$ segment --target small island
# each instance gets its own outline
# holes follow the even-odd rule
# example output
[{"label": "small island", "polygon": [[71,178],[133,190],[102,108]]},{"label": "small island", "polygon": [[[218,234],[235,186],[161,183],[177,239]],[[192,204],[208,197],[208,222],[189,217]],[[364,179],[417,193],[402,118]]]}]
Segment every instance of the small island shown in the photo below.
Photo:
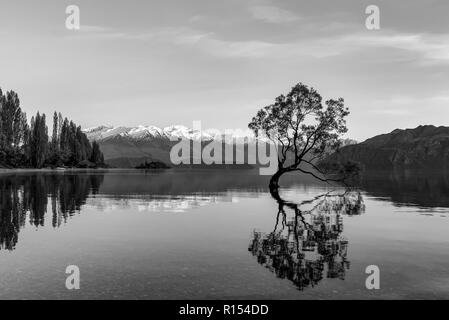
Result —
[{"label": "small island", "polygon": [[151,162],[145,161],[144,163],[139,165],[134,168],[139,169],[168,169],[171,168],[164,163],[159,161],[149,161]]}]

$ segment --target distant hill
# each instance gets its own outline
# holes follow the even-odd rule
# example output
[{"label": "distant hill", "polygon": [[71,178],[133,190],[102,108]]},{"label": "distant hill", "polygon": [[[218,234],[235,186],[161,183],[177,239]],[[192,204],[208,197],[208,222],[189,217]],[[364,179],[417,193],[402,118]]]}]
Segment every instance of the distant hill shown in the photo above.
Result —
[{"label": "distant hill", "polygon": [[370,169],[414,168],[427,169],[432,169],[449,168],[449,127],[426,125],[411,129],[397,129],[387,134],[378,135],[363,142],[346,146],[330,156],[329,160],[346,161],[351,160],[361,163],[365,168]]}]

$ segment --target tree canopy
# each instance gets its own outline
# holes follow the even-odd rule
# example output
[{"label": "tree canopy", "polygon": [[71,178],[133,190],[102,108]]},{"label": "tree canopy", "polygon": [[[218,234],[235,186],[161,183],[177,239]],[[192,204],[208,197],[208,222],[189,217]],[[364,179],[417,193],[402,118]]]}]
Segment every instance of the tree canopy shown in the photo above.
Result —
[{"label": "tree canopy", "polygon": [[11,167],[25,167],[40,168],[44,166],[76,166],[83,161],[90,161],[97,165],[103,165],[104,158],[99,146],[96,142],[92,145],[89,141],[86,135],[82,132],[81,127],[66,118],[64,120],[60,113],[55,112],[53,118],[53,128],[51,138],[49,140],[48,128],[46,122],[46,115],[38,113],[32,117],[29,126],[26,115],[22,110],[20,106],[20,101],[16,92],[10,91],[4,94],[0,88],[0,165]]},{"label": "tree canopy", "polygon": [[[329,178],[327,171],[317,165],[331,152],[339,147],[341,136],[347,132],[346,119],[350,111],[345,107],[343,98],[323,100],[321,96],[315,89],[299,83],[292,88],[288,94],[278,96],[273,103],[259,110],[248,126],[258,137],[265,136],[278,146],[278,170],[273,177],[271,183],[271,187],[277,187],[279,177],[283,174],[290,171],[298,171],[312,175],[321,181],[341,180],[342,177]],[[346,168],[342,167],[339,171],[343,172]]]}]

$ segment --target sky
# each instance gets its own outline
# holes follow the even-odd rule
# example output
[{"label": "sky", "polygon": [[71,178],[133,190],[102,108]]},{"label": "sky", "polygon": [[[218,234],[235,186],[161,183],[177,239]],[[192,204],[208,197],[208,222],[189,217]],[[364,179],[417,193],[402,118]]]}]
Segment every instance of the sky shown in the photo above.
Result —
[{"label": "sky", "polygon": [[[161,127],[176,124],[192,126],[193,121],[201,121],[203,128],[229,129],[244,128],[259,109],[273,102],[276,96],[287,93],[292,86],[299,82],[312,86],[326,99],[343,97],[350,112],[347,137],[361,140],[399,128],[413,128],[422,124],[449,125],[449,0],[342,0],[338,1],[266,0],[127,0],[80,0],[76,1],[54,0],[0,0],[0,88],[18,92],[22,107],[30,117],[38,111],[51,115],[55,109],[85,128],[106,124],[118,126],[154,125]],[[380,30],[368,30],[365,25],[367,5],[377,5],[380,10]],[[76,4],[80,10],[80,30],[67,30],[65,8]]]}]

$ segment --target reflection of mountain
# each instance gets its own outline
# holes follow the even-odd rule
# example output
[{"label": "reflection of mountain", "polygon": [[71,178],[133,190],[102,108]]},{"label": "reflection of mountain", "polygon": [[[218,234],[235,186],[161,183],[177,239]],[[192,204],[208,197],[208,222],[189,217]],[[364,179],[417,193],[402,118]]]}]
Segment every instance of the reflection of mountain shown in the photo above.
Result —
[{"label": "reflection of mountain", "polygon": [[[131,207],[143,211],[160,211],[181,212],[191,208],[201,207],[213,203],[235,201],[234,190],[240,194],[247,192],[246,196],[268,191],[268,185],[269,177],[259,175],[257,170],[185,170],[176,169],[167,171],[144,171],[116,170],[104,176],[104,182],[100,189],[101,197],[90,199],[89,204],[103,210],[109,210],[115,208]],[[294,177],[290,176],[285,178],[285,183],[290,185],[294,183]]]},{"label": "reflection of mountain", "polygon": [[432,208],[439,207],[449,207],[449,173],[445,172],[395,170],[393,171],[368,172],[363,175],[362,182],[362,188],[370,195],[382,199],[387,199],[398,205],[414,205],[422,207],[428,207]]},{"label": "reflection of mountain", "polygon": [[[151,172],[124,170],[117,170],[105,175],[105,181],[100,189],[100,193],[120,197],[124,195],[186,195],[207,193],[208,195],[219,194],[235,190],[251,192],[268,192],[269,176],[260,176],[258,170],[184,170],[174,169],[166,171]],[[292,186],[298,183],[317,184],[313,177],[307,175],[287,174],[282,177],[282,184],[285,186]]]},{"label": "reflection of mountain", "polygon": [[91,193],[95,194],[102,182],[103,175],[56,175],[34,174],[32,175],[17,175],[1,176],[0,181],[0,248],[10,250],[14,249],[18,241],[18,235],[21,228],[25,227],[27,217],[30,224],[36,226],[43,226],[48,204],[51,203],[52,217],[52,223],[53,227],[58,227],[85,204],[87,196]]},{"label": "reflection of mountain", "polygon": [[[31,173],[0,175],[0,248],[13,250],[18,240],[18,235],[21,228],[25,227],[27,219],[35,227],[43,226],[47,219],[51,220],[53,227],[58,227],[83,206],[89,205],[101,210],[105,210],[117,208],[131,208],[142,211],[163,211],[178,212],[219,202],[230,202],[234,201],[233,191],[246,192],[254,194],[267,191],[268,177],[259,175],[257,170],[250,171],[234,170],[225,171],[183,170],[174,170],[159,172],[149,172],[134,170],[116,170],[109,172],[83,173]],[[286,185],[294,184],[295,178],[287,176],[284,181]]]},{"label": "reflection of mountain", "polygon": [[[200,207],[216,202],[233,202],[233,197],[227,192],[233,189],[245,190],[257,192],[267,186],[266,178],[256,174],[242,175],[238,172],[231,171],[228,175],[219,174],[215,172],[191,172],[187,174],[180,171],[158,172],[133,171],[87,174],[78,173],[72,174],[64,173],[60,174],[42,173],[0,175],[0,249],[13,250],[18,242],[18,236],[20,229],[25,227],[27,219],[30,224],[37,227],[44,226],[46,217],[51,220],[52,226],[56,228],[67,221],[68,217],[81,210],[84,205],[91,205],[101,210],[113,209],[117,207],[131,207],[141,211],[164,211],[179,212],[194,207]],[[47,214],[52,214],[50,219]]]},{"label": "reflection of mountain", "polygon": [[361,163],[367,168],[386,169],[397,168],[428,168],[432,169],[449,167],[449,127],[437,127],[428,125],[426,126],[420,126],[414,129],[409,129],[403,130],[397,129],[389,133],[376,136],[356,145],[351,145],[344,147],[337,153],[330,157],[334,159],[357,161]]},{"label": "reflection of mountain", "polygon": [[119,197],[117,196],[105,196],[89,199],[88,204],[102,211],[114,210],[118,208],[133,208],[138,211],[159,212],[184,212],[192,208],[196,208],[206,206],[215,203],[234,202],[235,198],[231,194],[213,195],[191,194],[193,195],[179,195],[167,196],[157,195],[153,196],[149,195],[132,195]]},{"label": "reflection of mountain", "polygon": [[[276,224],[273,232],[266,234],[259,232],[255,232],[249,246],[249,251],[256,257],[258,262],[274,273],[280,278],[292,281],[299,290],[316,285],[323,277],[324,272],[327,278],[335,278],[344,279],[346,271],[351,266],[347,258],[348,242],[341,234],[343,230],[343,215],[359,215],[364,209],[363,198],[359,192],[349,190],[342,194],[325,194],[299,204],[278,200],[279,210],[276,219]],[[292,209],[293,217],[287,218],[286,208]],[[309,210],[299,208],[304,206],[310,206]]]}]

